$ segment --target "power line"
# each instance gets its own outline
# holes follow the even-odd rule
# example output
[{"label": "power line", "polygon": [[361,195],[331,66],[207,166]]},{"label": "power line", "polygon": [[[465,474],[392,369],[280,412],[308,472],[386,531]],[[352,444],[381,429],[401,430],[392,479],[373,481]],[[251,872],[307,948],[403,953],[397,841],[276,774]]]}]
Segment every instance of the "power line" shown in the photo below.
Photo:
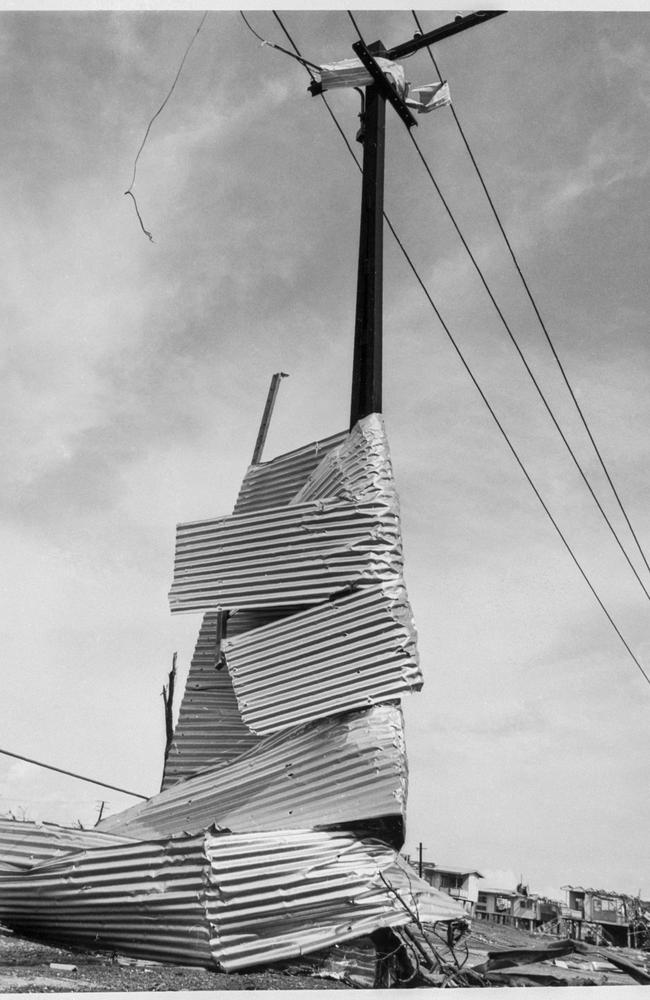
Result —
[{"label": "power line", "polygon": [[[565,369],[562,363],[524,275],[489,191],[453,104],[449,104],[450,109],[475,170],[507,248],[541,327],[587,434],[620,509],[648,571],[650,572],[650,565],[610,474],[575,394]],[[443,78],[430,45],[426,46],[437,75]],[[423,30],[415,10],[411,12],[419,30]]]},{"label": "power line", "polygon": [[89,778],[80,774],[59,768],[15,753],[0,749],[0,754],[33,764],[40,767],[69,776],[76,778],[80,780],[123,793],[135,797],[147,800],[149,796],[142,795],[104,782]]},{"label": "power line", "polygon": [[492,292],[479,264],[469,246],[453,214],[413,133],[409,131],[409,136],[442,203],[481,281],[520,359],[573,462],[619,548],[646,597],[650,601],[650,594],[628,554],[607,514],[599,500],[572,447],[561,427],[514,334]]},{"label": "power line", "polygon": [[[643,592],[646,598],[650,601],[650,594],[628,554],[607,514],[599,500],[571,445],[563,431],[516,338],[493,294],[478,262],[464,236],[447,201],[444,196],[422,151],[412,131],[408,129],[408,134],[460,240],[470,259],[489,298],[497,313],[521,361],[573,462],[599,511]],[[349,16],[361,41],[365,41],[352,14],[349,10]]]},{"label": "power line", "polygon": [[[556,362],[597,457],[646,567],[650,572],[650,565],[595,440],[569,380],[568,376],[555,347],[520,265],[493,201],[452,102],[450,109],[477,175],[518,274]],[[431,48],[427,45],[427,50],[438,76],[443,78]],[[423,31],[416,12],[412,10],[412,14],[419,31]]]},{"label": "power line", "polygon": [[[650,677],[646,672],[617,626],[582,567],[534,483],[491,405],[449,328],[445,322],[410,256],[385,211],[383,216],[410,268],[452,345],[458,357],[487,408],[508,447],[577,568],[612,627],[645,680],[650,686]],[[298,50],[283,24],[277,12],[272,11],[293,46]],[[352,149],[346,139],[346,144],[356,163],[360,166]],[[336,120],[334,113],[328,105],[329,114]],[[336,122],[338,130],[342,133],[340,125]]]}]

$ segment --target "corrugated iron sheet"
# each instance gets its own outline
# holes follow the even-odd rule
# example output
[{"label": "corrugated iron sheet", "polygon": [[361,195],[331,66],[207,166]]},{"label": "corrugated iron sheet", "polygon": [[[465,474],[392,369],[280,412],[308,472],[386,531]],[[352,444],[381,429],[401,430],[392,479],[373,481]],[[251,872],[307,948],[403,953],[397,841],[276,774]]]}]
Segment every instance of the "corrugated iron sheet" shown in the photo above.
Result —
[{"label": "corrugated iron sheet", "polygon": [[401,709],[393,705],[381,705],[365,711],[330,718],[262,738],[253,749],[230,765],[208,770],[114,816],[104,819],[97,829],[143,839],[200,831],[213,825],[236,832],[315,827],[389,816],[404,817],[407,777]]},{"label": "corrugated iron sheet", "polygon": [[314,977],[343,981],[358,988],[371,989],[376,985],[378,968],[378,951],[371,937],[365,936],[346,942],[338,943],[328,948],[282,962],[278,967],[278,971],[286,972],[291,975],[308,975]]},{"label": "corrugated iron sheet", "polygon": [[327,455],[301,493],[301,501],[284,507],[267,508],[252,513],[178,525],[173,584],[169,595],[172,612],[317,604],[348,585],[367,586],[401,579],[402,557],[398,500],[392,481],[391,465],[382,419],[374,414],[359,422],[343,444]]},{"label": "corrugated iron sheet", "polygon": [[97,949],[111,949],[126,954],[168,962],[206,966],[212,965],[209,927],[205,918],[204,886],[208,864],[203,835],[160,843],[139,843],[105,849],[95,849],[49,861],[17,877],[0,874],[0,921],[19,932]]},{"label": "corrugated iron sheet", "polygon": [[177,534],[174,581],[170,595],[171,612],[201,611],[220,607],[225,609],[317,604],[348,585],[369,585],[394,580],[401,570],[401,543],[396,513],[381,505],[370,502],[355,504],[327,500],[284,508],[277,508],[250,515],[229,517],[180,525]]},{"label": "corrugated iron sheet", "polygon": [[[65,855],[17,874],[0,874],[0,919],[19,930],[150,958],[238,969],[318,951],[413,919],[446,920],[464,916],[463,907],[417,878],[386,841],[402,842],[407,776],[401,709],[393,701],[421,684],[412,619],[403,582],[398,500],[381,416],[371,414],[352,430],[248,469],[233,515],[179,526],[170,603],[173,611],[205,611],[160,795],[101,822],[96,832],[137,840]],[[220,659],[216,647],[217,612],[229,614]]]},{"label": "corrugated iron sheet", "polygon": [[262,734],[297,725],[301,722],[396,699],[406,692],[420,689],[422,682],[416,647],[416,635],[405,589],[399,586],[394,588],[369,587],[269,625],[249,631],[238,637],[224,642],[223,648],[244,722],[255,732]]},{"label": "corrugated iron sheet", "polygon": [[303,485],[326,453],[346,439],[349,432],[343,432],[307,445],[269,461],[250,466],[243,481],[233,513],[243,513],[270,507],[286,505]]},{"label": "corrugated iron sheet", "polygon": [[129,842],[131,838],[103,833],[96,830],[85,830],[65,827],[50,823],[43,823],[0,818],[0,870],[26,870],[47,859],[92,847],[119,845]]},{"label": "corrugated iron sheet", "polygon": [[439,920],[457,917],[461,908],[451,898],[434,890],[407,870],[392,849],[375,841],[362,841],[349,834],[302,830],[238,836],[212,834],[88,851],[48,862],[19,876],[0,874],[0,921],[24,933],[171,962],[236,969],[290,958],[371,933],[377,928],[409,923],[413,911],[434,912]]},{"label": "corrugated iron sheet", "polygon": [[[210,766],[234,760],[253,745],[257,740],[241,720],[227,667],[215,670],[216,616],[215,611],[204,617],[190,668],[172,744],[164,768],[163,789]],[[347,432],[313,443],[264,463],[251,466],[245,476],[233,513],[246,513],[267,507],[286,504],[305,483],[313,470],[330,450],[347,437]],[[226,626],[228,635],[232,637],[296,611],[295,605],[288,608],[276,607],[265,609],[246,608],[231,614]]]},{"label": "corrugated iron sheet", "polygon": [[329,497],[336,497],[354,502],[369,497],[380,498],[394,510],[398,511],[398,498],[394,483],[388,442],[382,417],[378,414],[371,414],[358,422],[346,438],[325,456],[290,503],[297,504]]},{"label": "corrugated iron sheet", "polygon": [[209,766],[220,765],[232,761],[255,745],[257,738],[242,721],[228,669],[224,662],[217,669],[217,613],[204,615],[189,671],[172,744],[165,765],[163,783],[163,790]]},{"label": "corrugated iron sheet", "polygon": [[457,903],[414,876],[392,849],[376,841],[358,840],[348,834],[310,831],[285,831],[266,834],[209,838],[207,848],[218,893],[208,895],[208,916],[216,931],[212,940],[213,955],[225,969],[233,970],[291,957],[368,934],[381,927],[404,925],[413,918],[400,900],[404,900],[411,911],[435,913],[438,919],[453,919],[464,913]]}]

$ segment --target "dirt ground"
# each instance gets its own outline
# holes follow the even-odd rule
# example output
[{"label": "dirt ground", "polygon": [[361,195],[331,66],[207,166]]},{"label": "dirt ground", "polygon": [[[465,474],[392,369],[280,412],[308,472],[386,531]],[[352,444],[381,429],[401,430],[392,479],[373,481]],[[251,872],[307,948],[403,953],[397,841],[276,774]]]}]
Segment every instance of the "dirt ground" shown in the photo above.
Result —
[{"label": "dirt ground", "polygon": [[[59,948],[31,941],[0,929],[0,993],[134,992],[143,991],[184,991],[346,989],[346,984],[320,978],[269,972],[220,973],[187,966],[163,965],[109,954]],[[75,967],[75,971],[52,968],[52,964]]]},{"label": "dirt ground", "polygon": [[[0,927],[0,993],[36,993],[178,991],[348,989],[349,984],[334,980],[305,975],[294,975],[278,971],[243,972],[226,974],[187,966],[166,965],[104,953],[60,948],[25,939]],[[549,935],[533,934],[511,927],[476,921],[466,943],[469,950],[468,966],[478,965],[486,960],[488,951],[509,948],[539,948],[558,939]],[[635,982],[623,973],[614,977],[615,985],[627,985]],[[638,961],[640,953],[618,948],[618,952]],[[67,969],[54,966],[73,966]]]}]

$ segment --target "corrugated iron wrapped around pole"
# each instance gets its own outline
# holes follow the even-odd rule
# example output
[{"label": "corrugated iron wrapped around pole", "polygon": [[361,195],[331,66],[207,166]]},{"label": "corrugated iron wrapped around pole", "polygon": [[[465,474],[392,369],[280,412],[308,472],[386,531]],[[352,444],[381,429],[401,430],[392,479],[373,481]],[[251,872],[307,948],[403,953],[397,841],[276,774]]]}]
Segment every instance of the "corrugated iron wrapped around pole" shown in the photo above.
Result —
[{"label": "corrugated iron wrapped around pole", "polygon": [[382,418],[381,323],[385,99],[389,99],[409,125],[408,111],[372,53],[394,59],[496,15],[481,12],[386,51],[381,44],[355,46],[374,82],[366,91],[363,121],[364,163],[350,432],[315,442],[268,462],[259,462],[280,372],[274,378],[254,456],[232,514],[178,526],[170,610],[205,613],[164,775],[164,790],[138,806],[104,820],[92,833],[0,823],[0,921],[20,932],[144,957],[235,970],[312,953],[412,921],[454,920],[465,915],[462,906],[418,878],[396,855],[404,840],[407,771],[400,698],[421,686],[413,623],[404,583],[399,508]]}]

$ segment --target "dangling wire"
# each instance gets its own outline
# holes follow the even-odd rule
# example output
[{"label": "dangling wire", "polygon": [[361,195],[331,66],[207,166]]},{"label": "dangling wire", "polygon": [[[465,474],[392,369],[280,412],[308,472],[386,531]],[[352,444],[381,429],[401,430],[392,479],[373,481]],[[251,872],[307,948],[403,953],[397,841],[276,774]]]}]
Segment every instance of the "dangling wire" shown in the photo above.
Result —
[{"label": "dangling wire", "polygon": [[306,67],[310,67],[320,72],[321,67],[319,65],[309,61],[298,55],[276,44],[265,39],[255,31],[242,11],[239,12],[245,24],[256,38],[260,41],[262,46],[268,46],[277,50],[291,57]]},{"label": "dangling wire", "polygon": [[132,198],[139,223],[143,232],[153,244],[154,241],[152,235],[144,226],[133,190],[135,182],[138,161],[148,138],[151,128],[154,122],[164,109],[170,98],[175,88],[190,50],[204,23],[207,17],[208,13],[207,10],[203,15],[201,20],[186,49],[171,87],[168,93],[160,107],[152,117],[148,125],[143,139],[135,158],[132,179],[129,187],[123,194]]}]

